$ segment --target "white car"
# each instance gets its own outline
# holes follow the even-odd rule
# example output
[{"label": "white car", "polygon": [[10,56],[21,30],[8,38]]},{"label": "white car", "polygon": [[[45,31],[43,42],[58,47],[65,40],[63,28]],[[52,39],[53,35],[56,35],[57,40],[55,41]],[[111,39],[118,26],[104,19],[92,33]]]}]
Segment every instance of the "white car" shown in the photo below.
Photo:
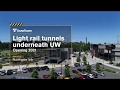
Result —
[{"label": "white car", "polygon": [[87,75],[91,78],[94,78],[94,75],[93,74],[89,74]]},{"label": "white car", "polygon": [[22,70],[23,73],[27,73],[28,72],[27,68],[23,67]]},{"label": "white car", "polygon": [[60,76],[62,76],[64,75],[60,72],[58,72],[56,73]]},{"label": "white car", "polygon": [[12,70],[13,74],[17,74],[17,70],[13,70],[13,72]]},{"label": "white car", "polygon": [[2,76],[6,75],[6,71],[4,70],[0,70],[0,75]]}]

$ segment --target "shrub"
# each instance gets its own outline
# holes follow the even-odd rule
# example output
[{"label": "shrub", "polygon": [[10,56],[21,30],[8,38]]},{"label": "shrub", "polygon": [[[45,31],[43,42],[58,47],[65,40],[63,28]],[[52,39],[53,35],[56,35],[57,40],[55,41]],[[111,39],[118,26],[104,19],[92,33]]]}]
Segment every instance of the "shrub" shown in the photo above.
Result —
[{"label": "shrub", "polygon": [[35,70],[33,70],[31,76],[33,78],[40,78],[37,76],[39,76],[38,72]]},{"label": "shrub", "polygon": [[0,64],[0,69],[2,69],[2,67],[3,67],[1,63]]},{"label": "shrub", "polygon": [[80,57],[77,57],[76,61],[78,62],[82,61],[80,59]]},{"label": "shrub", "polygon": [[65,77],[70,77],[70,72],[69,67],[70,69],[69,65],[65,65]]},{"label": "shrub", "polygon": [[53,67],[50,74],[50,78],[53,79],[55,78],[55,71]]}]

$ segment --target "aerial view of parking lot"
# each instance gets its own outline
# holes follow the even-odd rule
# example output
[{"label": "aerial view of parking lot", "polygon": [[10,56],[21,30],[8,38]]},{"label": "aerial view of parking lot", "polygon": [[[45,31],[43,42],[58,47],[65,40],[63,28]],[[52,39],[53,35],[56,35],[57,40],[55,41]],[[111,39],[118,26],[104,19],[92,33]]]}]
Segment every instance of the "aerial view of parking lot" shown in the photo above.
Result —
[{"label": "aerial view of parking lot", "polygon": [[65,12],[60,11],[60,12],[49,11],[41,12],[43,11],[37,12],[33,11],[23,12],[22,11],[16,12],[15,11],[5,12],[0,11],[0,18],[1,22],[0,27],[0,79],[120,79],[120,44],[119,40],[120,26],[120,12],[111,11],[107,12],[98,11],[89,11],[91,12],[86,11],[82,12],[82,11],[77,12],[73,11]]}]

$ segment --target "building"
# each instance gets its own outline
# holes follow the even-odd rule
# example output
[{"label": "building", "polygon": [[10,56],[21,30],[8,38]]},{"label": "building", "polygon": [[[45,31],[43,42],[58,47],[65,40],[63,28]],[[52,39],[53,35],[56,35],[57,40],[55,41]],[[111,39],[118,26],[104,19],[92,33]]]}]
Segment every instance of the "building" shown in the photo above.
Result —
[{"label": "building", "polygon": [[91,55],[97,57],[98,55],[98,45],[96,44],[92,44],[94,45],[91,45],[90,49]]},{"label": "building", "polygon": [[67,59],[68,61],[70,58],[70,54],[73,52],[72,49],[68,48],[47,48],[49,49],[45,49],[45,59],[44,63],[46,64],[49,63],[58,63],[58,64],[62,62]]},{"label": "building", "polygon": [[111,44],[93,44],[91,47],[91,54],[96,57],[106,60],[112,60],[113,56],[112,53],[113,55],[112,50],[115,49],[115,45]]},{"label": "building", "polygon": [[116,44],[115,47],[115,49],[112,49],[112,59],[114,62],[115,63],[120,63],[120,44]]}]

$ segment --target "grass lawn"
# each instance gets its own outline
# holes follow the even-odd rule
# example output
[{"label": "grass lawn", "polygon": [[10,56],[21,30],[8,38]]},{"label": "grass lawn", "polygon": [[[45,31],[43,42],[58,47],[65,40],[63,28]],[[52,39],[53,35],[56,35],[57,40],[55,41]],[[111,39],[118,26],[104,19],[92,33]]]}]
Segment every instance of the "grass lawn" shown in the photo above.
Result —
[{"label": "grass lawn", "polygon": [[112,72],[112,73],[116,73],[116,71],[104,68],[100,71]]}]

